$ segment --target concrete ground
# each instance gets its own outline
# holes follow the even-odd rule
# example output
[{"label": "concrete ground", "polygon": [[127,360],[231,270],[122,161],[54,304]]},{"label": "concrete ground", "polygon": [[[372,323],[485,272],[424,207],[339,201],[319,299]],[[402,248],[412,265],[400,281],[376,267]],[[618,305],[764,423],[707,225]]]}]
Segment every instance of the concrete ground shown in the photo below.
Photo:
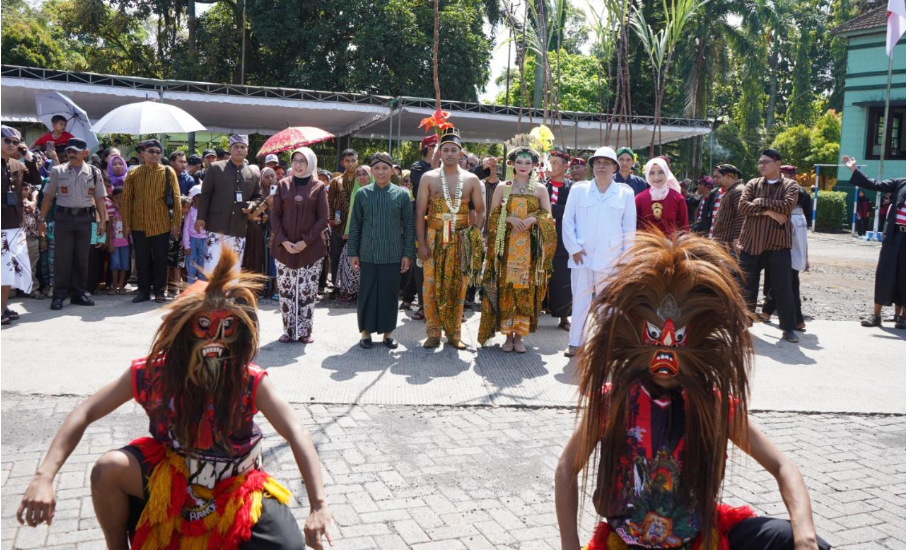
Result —
[{"label": "concrete ground", "polygon": [[[335,546],[341,548],[552,548],[559,544],[553,501],[553,471],[562,447],[575,426],[575,362],[561,356],[568,336],[548,317],[528,340],[528,354],[503,354],[498,346],[475,349],[479,313],[471,313],[463,331],[468,351],[422,349],[423,324],[400,313],[399,350],[358,348],[354,309],[331,306],[316,308],[314,345],[280,344],[281,322],[274,301],[261,302],[261,350],[258,360],[313,433],[323,462],[328,495],[336,519]],[[906,376],[900,365],[906,333],[887,327],[866,329],[852,319],[814,310],[798,346],[781,341],[778,327],[758,323],[752,330],[757,352],[752,383],[753,420],[799,464],[811,493],[819,533],[836,547],[906,549],[906,401],[902,397]],[[87,474],[98,455],[147,432],[147,418],[131,403],[91,428],[57,480],[58,514],[52,527],[20,528],[13,517],[22,493],[59,424],[77,402],[126,370],[130,360],[146,353],[161,314],[153,304],[132,305],[128,297],[99,296],[95,308],[67,306],[58,313],[48,311],[49,301],[13,301],[22,319],[3,329],[0,380],[2,391],[2,548],[103,548],[102,538],[91,505]],[[812,256],[813,273],[802,276],[814,304],[834,306],[833,295],[842,292],[831,272],[865,274],[878,249],[838,237],[818,238]],[[726,502],[752,504],[762,515],[786,516],[774,480],[753,462],[733,454],[725,494]],[[263,418],[258,419],[266,434],[265,465],[295,491],[297,518],[304,521],[307,501],[290,453]],[[583,539],[588,539],[595,517],[589,512],[583,518]],[[861,287],[857,301],[871,302]]]}]

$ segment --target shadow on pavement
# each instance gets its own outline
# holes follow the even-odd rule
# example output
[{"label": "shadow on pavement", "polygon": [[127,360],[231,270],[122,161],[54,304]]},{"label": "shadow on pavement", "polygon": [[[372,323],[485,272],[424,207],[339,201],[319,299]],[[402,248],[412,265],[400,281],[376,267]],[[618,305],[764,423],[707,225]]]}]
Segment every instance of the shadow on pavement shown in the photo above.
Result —
[{"label": "shadow on pavement", "polygon": [[787,365],[813,365],[818,363],[816,361],[805,354],[801,349],[819,350],[817,337],[813,335],[796,333],[800,336],[800,343],[796,344],[788,343],[779,338],[775,342],[768,341],[756,335],[752,334],[753,343],[758,355],[767,357],[779,363]]}]

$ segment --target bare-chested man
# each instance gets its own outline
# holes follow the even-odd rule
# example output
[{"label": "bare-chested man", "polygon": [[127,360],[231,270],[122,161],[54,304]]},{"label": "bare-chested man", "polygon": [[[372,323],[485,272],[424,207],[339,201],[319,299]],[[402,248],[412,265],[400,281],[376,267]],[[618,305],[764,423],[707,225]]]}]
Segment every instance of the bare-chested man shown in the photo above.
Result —
[{"label": "bare-chested man", "polygon": [[[427,339],[423,347],[434,348],[440,345],[441,330],[445,333],[451,346],[463,350],[465,346],[461,339],[461,327],[465,295],[469,284],[479,282],[482,264],[483,247],[480,229],[485,215],[485,204],[480,182],[476,176],[460,168],[458,163],[462,149],[462,141],[457,129],[447,129],[439,141],[441,166],[424,174],[418,192],[416,208],[416,233],[419,246],[418,255],[424,265],[423,294]],[[472,220],[474,225],[470,224],[470,202],[474,212]]]}]

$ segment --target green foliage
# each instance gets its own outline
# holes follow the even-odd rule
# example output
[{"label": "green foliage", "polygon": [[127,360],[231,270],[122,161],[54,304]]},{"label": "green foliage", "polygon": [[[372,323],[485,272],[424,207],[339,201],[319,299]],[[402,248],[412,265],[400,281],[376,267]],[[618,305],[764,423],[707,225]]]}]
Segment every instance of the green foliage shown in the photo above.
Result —
[{"label": "green foliage", "polygon": [[811,129],[804,125],[799,125],[786,128],[776,136],[771,146],[781,152],[785,163],[794,165],[798,168],[804,169],[811,164],[810,159],[812,153],[811,144]]},{"label": "green foliage", "polygon": [[[420,0],[369,0],[352,5],[339,0],[324,0],[316,3],[291,0],[249,0],[248,11],[256,14],[250,23],[252,34],[260,44],[249,81],[261,84],[274,84],[270,70],[278,69],[279,85],[391,95],[434,97],[431,65],[433,38],[433,4]],[[479,0],[447,0],[441,2],[439,63],[441,92],[445,99],[475,101],[489,76],[492,40],[483,30],[483,19],[492,16],[486,3]],[[287,21],[293,21],[292,33],[287,30]]]},{"label": "green foliage", "polygon": [[810,170],[814,164],[831,164],[836,163],[838,158],[841,127],[841,119],[834,110],[828,110],[816,123],[814,127],[810,128],[804,125],[798,125],[786,128],[775,137],[772,146],[783,154],[785,162],[796,166],[803,171]]},{"label": "green foliage", "polygon": [[[556,52],[549,54],[552,73],[554,77],[553,87],[556,91],[558,81],[560,88],[560,110],[567,111],[601,112],[597,80],[597,61],[593,56],[572,54],[561,49],[558,68]],[[503,88],[494,102],[505,105],[518,105],[521,97],[521,88],[518,72],[511,73],[510,96],[506,97],[505,75],[497,84]],[[533,54],[527,54],[525,66],[527,75],[534,75],[536,58]],[[535,83],[534,79],[525,79],[527,103],[533,95]]]},{"label": "green foliage", "polygon": [[21,20],[8,23],[4,18],[0,48],[2,52],[2,63],[7,64],[37,67],[48,67],[64,65],[65,56],[62,50],[45,27],[34,21],[25,21]]},{"label": "green foliage", "polygon": [[[393,95],[432,97],[431,56],[433,41],[433,4],[424,0],[368,0],[351,4],[341,0],[247,0],[245,83]],[[3,1],[3,62],[50,68],[162,78],[192,79],[213,82],[240,82],[242,5],[233,0],[219,0],[196,20],[196,50],[191,52],[183,22],[188,18],[188,0],[46,0],[38,12],[21,0]],[[440,33],[441,90],[445,99],[475,101],[488,79],[494,35],[485,33],[484,22],[495,23],[501,15],[496,0],[441,0]],[[582,42],[568,41],[569,48],[578,48]],[[576,29],[574,13],[566,19]]]},{"label": "green foliage", "polygon": [[836,232],[845,228],[847,224],[846,192],[839,192],[819,190],[817,203],[815,225],[817,231],[825,231]]},{"label": "green foliage", "polygon": [[704,146],[705,163],[702,171],[710,175],[712,169],[706,165],[710,162],[716,164],[720,162],[728,162],[733,164],[743,172],[744,179],[751,175],[757,174],[757,156],[753,157],[754,150],[742,140],[739,127],[732,122],[721,126],[714,131],[713,135],[706,138]]},{"label": "green foliage", "polygon": [[834,110],[830,109],[818,119],[814,127],[811,132],[811,154],[810,161],[815,164],[837,164],[839,157],[839,153],[842,125],[841,117]]}]

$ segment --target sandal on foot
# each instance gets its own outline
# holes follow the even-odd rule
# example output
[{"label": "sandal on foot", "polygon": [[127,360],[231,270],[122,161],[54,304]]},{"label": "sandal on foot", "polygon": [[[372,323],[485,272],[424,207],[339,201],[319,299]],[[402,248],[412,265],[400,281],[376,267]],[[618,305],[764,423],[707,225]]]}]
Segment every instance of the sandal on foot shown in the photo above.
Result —
[{"label": "sandal on foot", "polygon": [[440,338],[436,337],[428,337],[422,347],[430,349],[440,346]]},{"label": "sandal on foot", "polygon": [[282,334],[277,340],[281,343],[290,343],[294,340],[285,334]]},{"label": "sandal on foot", "polygon": [[14,321],[19,319],[19,315],[17,312],[8,308],[3,312],[3,316],[9,317],[10,320]]},{"label": "sandal on foot", "polygon": [[513,341],[507,341],[501,346],[501,350],[506,353],[512,352],[514,349],[514,345]]},{"label": "sandal on foot", "polygon": [[514,343],[514,348],[515,352],[522,354],[527,352],[527,349],[523,341],[519,341],[519,342]]},{"label": "sandal on foot", "polygon": [[869,317],[861,321],[861,325],[864,327],[877,327],[881,326],[881,315],[870,315]]},{"label": "sandal on foot", "polygon": [[12,320],[8,315],[4,314],[2,316],[2,320],[0,320],[0,325],[6,325],[10,324]]},{"label": "sandal on foot", "polygon": [[423,311],[420,308],[419,310],[412,314],[411,318],[415,320],[424,320],[425,318]]},{"label": "sandal on foot", "polygon": [[563,329],[568,332],[571,331],[571,326],[570,322],[561,322],[558,326],[558,327]]},{"label": "sandal on foot", "polygon": [[764,312],[761,312],[756,314],[756,315],[760,321],[766,323],[770,322],[771,316],[771,315]]},{"label": "sandal on foot", "polygon": [[465,350],[467,347],[465,343],[461,340],[459,339],[456,339],[452,340],[448,340],[448,344],[453,348],[459,350]]},{"label": "sandal on foot", "polygon": [[309,344],[314,343],[314,338],[311,336],[308,336],[304,337],[299,337],[298,341],[304,344]]}]

